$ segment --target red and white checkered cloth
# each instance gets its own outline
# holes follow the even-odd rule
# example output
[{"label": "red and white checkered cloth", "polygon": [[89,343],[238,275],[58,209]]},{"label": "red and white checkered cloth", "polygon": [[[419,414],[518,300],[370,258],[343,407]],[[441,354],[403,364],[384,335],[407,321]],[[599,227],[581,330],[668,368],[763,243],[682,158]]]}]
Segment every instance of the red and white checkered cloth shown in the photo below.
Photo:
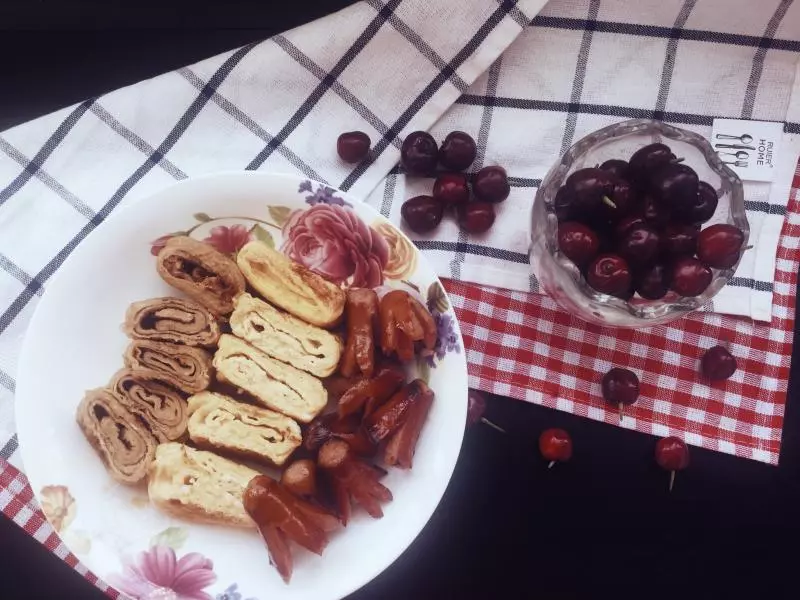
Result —
[{"label": "red and white checkered cloth", "polygon": [[[669,325],[643,330],[612,329],[588,324],[558,309],[557,305],[546,296],[478,286],[451,281],[445,285],[456,309],[466,345],[471,387],[543,405],[608,423],[619,424],[618,410],[603,403],[599,380],[612,366],[627,367],[639,375],[642,390],[638,402],[626,408],[622,426],[658,436],[677,435],[691,444],[773,464],[778,462],[792,350],[797,274],[800,257],[800,164],[794,178],[776,260],[772,320],[769,324],[726,315],[698,313]],[[711,385],[699,375],[699,360],[705,350],[720,343],[727,346],[736,358],[739,369],[729,381]]]}]

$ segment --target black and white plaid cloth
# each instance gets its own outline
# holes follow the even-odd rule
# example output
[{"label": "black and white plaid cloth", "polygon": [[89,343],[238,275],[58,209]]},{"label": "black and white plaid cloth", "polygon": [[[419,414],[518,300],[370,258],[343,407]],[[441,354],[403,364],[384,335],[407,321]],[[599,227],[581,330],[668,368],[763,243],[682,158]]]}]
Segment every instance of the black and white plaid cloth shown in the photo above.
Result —
[{"label": "black and white plaid cloth", "polygon": [[[21,339],[47,282],[77,245],[117,207],[183,178],[221,170],[253,169],[301,174],[360,196],[398,223],[401,200],[431,188],[432,180],[408,180],[396,170],[401,140],[410,130],[431,129],[439,140],[452,128],[471,132],[480,144],[475,167],[495,163],[506,166],[512,178],[513,194],[500,208],[496,225],[486,237],[470,238],[446,221],[433,237],[415,240],[443,276],[524,290],[536,289],[527,262],[530,205],[539,181],[561,151],[590,130],[630,117],[655,117],[707,134],[714,116],[786,121],[784,146],[796,152],[800,130],[800,93],[795,92],[800,45],[800,3],[784,0],[554,0],[541,11],[545,0],[366,0],[318,22],[74,106],[0,134],[0,456],[19,466],[13,419],[14,380]],[[776,246],[788,196],[788,175],[783,183],[747,187],[748,207],[758,258],[741,265],[732,295],[716,301],[716,310],[760,318],[769,314]],[[352,168],[338,160],[334,148],[339,132],[357,129],[367,132],[373,141],[373,152],[365,163]]]}]

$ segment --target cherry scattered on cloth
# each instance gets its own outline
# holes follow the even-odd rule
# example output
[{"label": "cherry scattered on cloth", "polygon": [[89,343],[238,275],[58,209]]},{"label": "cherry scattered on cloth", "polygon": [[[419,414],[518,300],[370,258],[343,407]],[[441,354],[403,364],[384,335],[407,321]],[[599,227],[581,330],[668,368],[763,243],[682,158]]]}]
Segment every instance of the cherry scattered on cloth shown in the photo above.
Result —
[{"label": "cherry scattered on cloth", "polygon": [[495,221],[495,211],[492,203],[486,202],[474,201],[457,206],[457,211],[458,223],[463,230],[469,233],[478,234],[483,233],[489,230]]},{"label": "cherry scattered on cloth", "polygon": [[624,415],[624,406],[634,404],[639,396],[640,391],[639,380],[635,373],[627,369],[618,367],[614,367],[604,375],[601,384],[602,395],[605,401],[618,407],[619,409],[619,417],[621,422]]},{"label": "cherry scattered on cloth", "polygon": [[687,468],[689,464],[689,451],[687,446],[679,437],[671,436],[659,440],[656,445],[655,452],[656,461],[660,467],[670,472],[669,491],[671,492],[673,488],[676,472]]},{"label": "cherry scattered on cloth", "polygon": [[484,415],[486,408],[486,401],[484,395],[477,390],[469,389],[468,394],[468,401],[467,424],[469,426],[474,425],[480,422],[489,426],[502,433],[507,433],[502,428],[485,418]]},{"label": "cherry scattered on cloth", "polygon": [[453,131],[446,136],[439,150],[439,162],[447,169],[455,171],[462,171],[468,168],[473,162],[477,154],[477,147],[474,139],[467,133],[460,131]]},{"label": "cherry scattered on cloth", "polygon": [[433,197],[439,201],[446,207],[454,207],[466,204],[469,200],[470,193],[468,183],[467,176],[461,173],[443,173],[438,176],[434,184],[433,191]]},{"label": "cherry scattered on cloth", "polygon": [[510,186],[505,169],[499,166],[488,166],[479,170],[473,177],[473,192],[478,199],[487,202],[498,203],[503,201],[510,195]]},{"label": "cherry scattered on cloth", "polygon": [[735,357],[723,346],[717,345],[707,350],[704,354],[701,360],[701,370],[703,375],[707,378],[714,381],[720,381],[729,379],[736,371],[738,367]]},{"label": "cherry scattered on cloth", "polygon": [[407,173],[411,175],[427,176],[431,174],[435,171],[438,160],[438,146],[435,140],[429,133],[422,131],[417,131],[411,133],[405,138],[401,147],[401,162]]},{"label": "cherry scattered on cloth", "polygon": [[549,461],[548,468],[552,468],[558,462],[566,462],[571,458],[573,450],[573,445],[570,435],[565,430],[558,428],[551,428],[542,432],[539,438],[539,448],[542,455],[545,459]]},{"label": "cherry scattered on cloth", "polygon": [[341,133],[337,141],[337,153],[343,161],[350,163],[357,163],[363,160],[368,154],[370,149],[371,141],[369,137],[366,133],[359,131]]},{"label": "cherry scattered on cloth", "polygon": [[410,199],[404,202],[401,208],[401,215],[408,225],[409,228],[416,233],[426,233],[436,228],[441,221],[444,213],[444,206],[441,202],[430,196],[422,195]]}]

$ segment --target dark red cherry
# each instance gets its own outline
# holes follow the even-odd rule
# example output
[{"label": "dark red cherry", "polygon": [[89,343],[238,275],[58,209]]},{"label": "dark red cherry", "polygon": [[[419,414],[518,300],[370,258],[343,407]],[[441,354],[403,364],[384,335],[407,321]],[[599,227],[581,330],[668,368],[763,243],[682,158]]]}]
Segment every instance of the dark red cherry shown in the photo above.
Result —
[{"label": "dark red cherry", "polygon": [[601,388],[603,397],[608,403],[616,405],[630,405],[636,402],[640,393],[638,377],[630,370],[624,368],[614,367],[603,376]]},{"label": "dark red cherry", "polygon": [[470,388],[468,392],[468,400],[467,427],[481,422],[505,434],[505,430],[486,418],[484,415],[486,408],[486,399],[482,393],[476,390]]},{"label": "dark red cherry", "polygon": [[726,269],[733,267],[739,259],[744,241],[744,233],[737,227],[727,224],[715,224],[701,231],[697,239],[697,254],[699,259],[711,268]]},{"label": "dark red cherry", "polygon": [[664,144],[659,143],[655,143],[643,147],[636,151],[631,157],[628,164],[628,175],[631,180],[641,186],[645,186],[653,173],[676,159],[675,155],[671,151],[669,147]]},{"label": "dark red cherry", "polygon": [[718,199],[716,191],[711,185],[701,180],[698,184],[698,192],[696,197],[690,205],[680,210],[676,215],[680,219],[686,223],[699,225],[707,221],[712,218],[716,210],[718,203]]},{"label": "dark red cherry", "polygon": [[446,168],[455,171],[462,171],[468,168],[473,162],[477,153],[477,149],[475,141],[471,136],[464,132],[458,131],[453,131],[447,135],[439,150],[439,162]]},{"label": "dark red cherry", "polygon": [[662,231],[660,236],[661,248],[661,254],[666,258],[676,258],[684,256],[692,256],[696,253],[698,230],[695,226],[676,223],[669,223]]},{"label": "dark red cherry", "polygon": [[622,179],[617,179],[614,183],[610,193],[601,205],[601,216],[609,221],[613,223],[618,221],[631,213],[637,208],[640,199],[638,194],[630,182]]},{"label": "dark red cherry", "polygon": [[466,203],[469,199],[469,190],[467,176],[460,173],[443,173],[438,176],[434,184],[433,191],[433,197],[443,203],[447,207],[455,206]]},{"label": "dark red cherry", "polygon": [[553,201],[553,209],[559,222],[569,220],[571,211],[571,199],[568,195],[564,186],[563,186],[558,189]]},{"label": "dark red cherry", "polygon": [[681,296],[688,297],[692,297],[697,296],[703,293],[711,283],[713,275],[711,269],[696,259],[691,257],[686,257],[677,260],[672,266],[670,277],[670,283],[671,289]]},{"label": "dark red cherry", "polygon": [[487,166],[478,171],[473,178],[473,192],[478,199],[487,202],[498,203],[504,201],[508,196],[510,192],[510,187],[505,169],[499,166]]},{"label": "dark red cherry", "polygon": [[595,219],[600,207],[604,202],[604,198],[608,200],[614,189],[615,179],[609,172],[594,168],[585,168],[574,172],[567,179],[564,185],[564,192],[560,203],[567,207],[570,218],[586,222]]},{"label": "dark red cherry", "polygon": [[430,196],[424,195],[420,195],[412,198],[404,202],[401,208],[401,215],[411,230],[416,233],[425,233],[434,229],[438,226],[442,219],[444,211],[444,205],[439,201]]},{"label": "dark red cherry", "polygon": [[631,272],[627,263],[622,257],[612,254],[605,254],[597,257],[590,265],[587,271],[587,281],[591,287],[602,293],[622,298],[630,297],[631,287]]},{"label": "dark red cherry", "polygon": [[737,371],[737,364],[736,360],[726,348],[718,345],[713,347],[706,351],[701,360],[701,369],[704,376],[712,380],[725,380],[731,377]]},{"label": "dark red cherry", "polygon": [[646,224],[644,216],[638,214],[636,215],[630,215],[619,221],[615,227],[614,232],[617,239],[623,238],[628,231],[633,227]]},{"label": "dark red cherry", "polygon": [[405,138],[401,147],[401,162],[407,173],[411,175],[423,176],[432,174],[435,171],[438,160],[438,147],[436,141],[429,133],[422,131],[417,131],[411,133]]},{"label": "dark red cherry", "polygon": [[665,226],[670,221],[672,216],[669,205],[660,202],[650,195],[646,195],[643,202],[643,214],[645,221],[658,228]]},{"label": "dark red cherry", "polygon": [[617,247],[617,253],[625,259],[629,264],[641,266],[654,262],[658,255],[659,249],[659,235],[655,229],[647,225],[640,225],[629,228],[622,238],[618,240]]},{"label": "dark red cherry", "polygon": [[679,438],[672,436],[658,440],[656,447],[656,460],[659,466],[666,470],[673,471],[684,470],[689,464],[689,457],[688,448],[684,442]]},{"label": "dark red cherry", "polygon": [[349,163],[355,163],[359,162],[365,158],[369,151],[371,143],[369,136],[365,133],[360,131],[344,132],[338,137],[337,144],[337,152],[341,159]]},{"label": "dark red cherry", "polygon": [[539,448],[542,455],[546,460],[550,461],[549,467],[551,467],[557,462],[566,462],[572,457],[572,441],[569,435],[565,430],[557,428],[553,428],[543,431],[539,438]]},{"label": "dark red cherry", "polygon": [[598,253],[600,242],[598,235],[591,229],[582,223],[576,222],[564,222],[559,225],[558,230],[558,242],[559,248],[572,262],[581,267],[587,265]]},{"label": "dark red cherry", "polygon": [[659,300],[665,296],[669,288],[668,275],[668,270],[662,265],[656,264],[645,268],[638,272],[634,278],[635,290],[642,298],[649,300]]},{"label": "dark red cherry", "polygon": [[610,159],[601,164],[599,168],[602,170],[607,171],[616,177],[623,179],[627,178],[628,162],[620,159]]},{"label": "dark red cherry", "polygon": [[461,228],[466,232],[475,234],[487,232],[493,224],[495,219],[494,205],[491,203],[474,201],[463,204],[457,206],[457,212],[458,222]]},{"label": "dark red cherry", "polygon": [[685,469],[689,464],[689,453],[687,445],[679,438],[671,436],[659,440],[656,445],[655,456],[657,464],[664,469],[670,471],[670,475],[669,490],[672,492],[676,471]]},{"label": "dark red cherry", "polygon": [[662,167],[652,175],[651,180],[650,190],[655,199],[662,204],[669,206],[676,211],[685,211],[695,204],[698,196],[698,189],[699,179],[696,172],[688,165],[676,163],[671,163]]}]

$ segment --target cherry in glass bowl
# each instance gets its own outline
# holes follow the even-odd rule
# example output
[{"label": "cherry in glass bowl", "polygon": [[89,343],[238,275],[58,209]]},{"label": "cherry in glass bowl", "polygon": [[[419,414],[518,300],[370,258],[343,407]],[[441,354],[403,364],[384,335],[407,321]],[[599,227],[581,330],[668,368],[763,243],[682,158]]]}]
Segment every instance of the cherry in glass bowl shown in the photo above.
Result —
[{"label": "cherry in glass bowl", "polygon": [[635,119],[614,124],[594,132],[576,142],[548,172],[537,192],[532,211],[532,240],[530,252],[531,264],[542,290],[552,297],[563,309],[586,321],[601,325],[634,328],[648,327],[673,321],[698,309],[710,301],[733,277],[740,261],[725,269],[713,269],[711,283],[699,296],[683,298],[671,290],[660,300],[648,300],[636,295],[629,298],[621,298],[598,292],[589,285],[580,268],[558,248],[558,222],[555,205],[556,194],[570,174],[580,169],[596,166],[612,159],[628,160],[636,150],[652,143],[665,143],[678,158],[697,172],[699,179],[711,185],[717,193],[718,205],[713,217],[702,225],[703,229],[718,223],[728,223],[740,229],[745,237],[741,248],[747,248],[749,229],[744,203],[742,183],[738,176],[723,163],[709,142],[698,134],[653,120]]}]

